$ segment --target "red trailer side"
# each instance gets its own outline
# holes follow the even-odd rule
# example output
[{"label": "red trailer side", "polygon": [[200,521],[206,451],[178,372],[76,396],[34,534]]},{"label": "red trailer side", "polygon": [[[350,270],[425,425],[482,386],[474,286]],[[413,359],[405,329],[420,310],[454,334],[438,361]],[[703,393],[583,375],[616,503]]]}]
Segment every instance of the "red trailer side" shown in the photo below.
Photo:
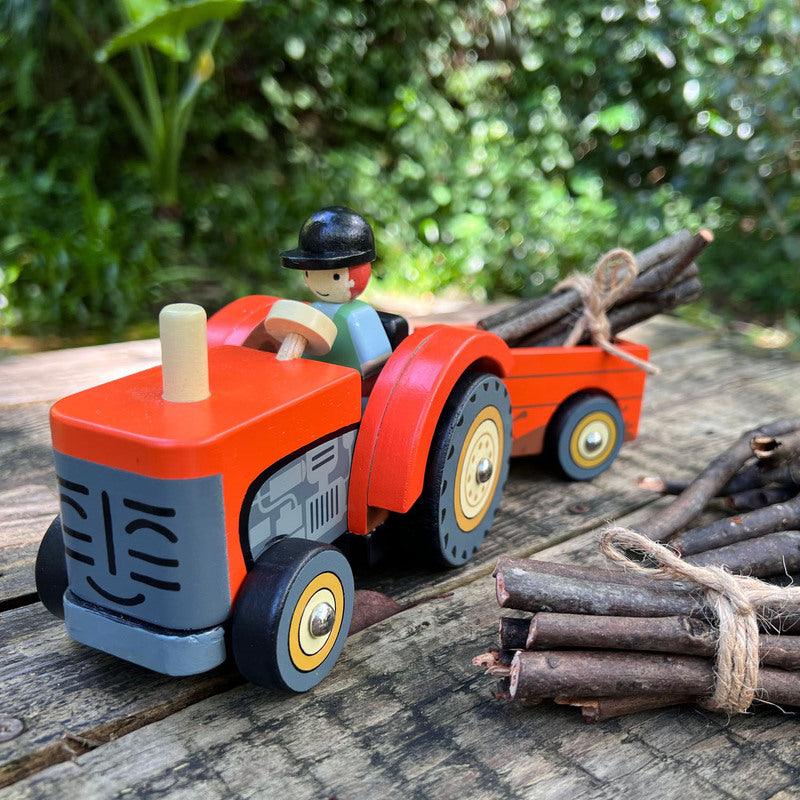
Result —
[{"label": "red trailer side", "polygon": [[[646,375],[644,371],[619,357],[613,356],[594,346],[567,347],[524,347],[511,349],[514,357],[511,372],[505,379],[511,397],[513,420],[513,456],[539,454],[543,449],[546,429],[553,415],[565,400],[581,392],[597,390],[605,393],[614,399],[620,408],[625,424],[625,440],[634,439],[637,434]],[[649,349],[644,345],[628,342],[618,342],[618,347],[642,359],[648,359]]]}]

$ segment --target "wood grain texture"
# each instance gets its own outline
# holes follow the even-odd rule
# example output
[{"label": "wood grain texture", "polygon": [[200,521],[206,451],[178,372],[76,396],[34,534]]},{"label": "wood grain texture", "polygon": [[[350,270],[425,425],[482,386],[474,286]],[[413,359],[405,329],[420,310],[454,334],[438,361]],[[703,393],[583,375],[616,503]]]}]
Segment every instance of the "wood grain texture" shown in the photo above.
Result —
[{"label": "wood grain texture", "polygon": [[[56,796],[113,797],[123,785],[133,796],[188,797],[199,791],[207,798],[278,796],[282,798],[436,796],[611,798],[649,796],[657,785],[659,797],[768,798],[800,781],[794,753],[800,742],[800,732],[792,719],[763,713],[727,721],[687,707],[586,726],[576,711],[547,704],[525,710],[490,699],[491,684],[468,663],[493,638],[497,612],[490,579],[484,578],[368,629],[354,638],[330,679],[311,695],[282,698],[243,684],[35,774],[5,790],[0,797],[41,798]],[[591,533],[545,554],[554,559],[578,558],[596,545]]]},{"label": "wood grain texture", "polygon": [[152,339],[44,352],[12,357],[0,361],[0,405],[8,405],[47,401],[52,402],[65,395],[156,365],[160,363],[160,348],[158,340]]},{"label": "wood grain texture", "polygon": [[[357,584],[418,605],[353,637],[330,679],[310,695],[285,698],[243,684],[225,668],[208,676],[179,680],[162,677],[68,642],[61,625],[36,603],[0,615],[0,715],[22,718],[25,733],[0,747],[0,775],[13,782],[0,792],[0,798],[72,796],[113,798],[126,788],[131,796],[172,797],[349,797],[578,797],[650,796],[657,785],[659,797],[789,797],[800,778],[795,762],[800,733],[791,719],[768,713],[730,721],[684,707],[584,727],[576,710],[548,705],[522,710],[491,700],[492,683],[470,665],[471,657],[495,645],[498,610],[489,573],[499,553],[550,558],[597,564],[596,529],[604,520],[662,500],[635,488],[635,477],[674,464],[677,478],[695,473],[726,439],[762,420],[800,410],[796,389],[800,365],[740,355],[714,344],[709,335],[673,320],[658,319],[629,335],[652,345],[664,373],[649,383],[639,441],[625,446],[612,471],[589,484],[566,484],[553,478],[538,459],[526,459],[515,464],[500,514],[475,566],[449,573],[429,572],[401,545],[403,529],[377,569],[358,571]],[[4,407],[0,398],[0,492],[8,510],[0,510],[1,598],[24,600],[31,590],[33,554],[56,504],[50,461],[46,401]],[[39,374],[31,396],[57,397],[73,388],[54,390]],[[692,448],[677,452],[675,443],[692,435]],[[61,387],[76,379],[62,363]],[[87,347],[79,372],[96,358]],[[17,374],[35,374],[11,363]]]},{"label": "wood grain texture", "polygon": [[[684,414],[674,415],[674,409],[713,394],[715,385],[730,373],[730,350],[709,347],[707,334],[675,320],[660,318],[637,330],[635,335],[657,349],[655,360],[665,372],[649,384],[645,397],[640,438],[634,447],[622,447],[619,466],[588,484],[564,484],[541,458],[515,460],[501,509],[492,532],[466,573],[471,576],[485,574],[499,554],[526,555],[593,526],[600,520],[624,514],[654,499],[634,486],[626,466],[633,465],[638,476],[672,461],[673,436],[687,436],[694,422]],[[8,554],[0,549],[0,603],[34,592],[33,567],[37,545],[57,508],[47,416],[50,402],[5,406],[0,394],[0,500],[8,499],[8,505],[0,507],[0,531],[13,526],[13,543]],[[148,366],[146,342],[131,342],[131,355],[126,360],[119,345],[75,349],[20,358],[49,358],[39,366],[50,377],[44,386],[41,373],[23,369],[24,379],[31,381],[32,394],[49,394],[50,400],[93,383],[111,379],[109,363],[128,372]],[[421,568],[415,551],[404,551],[402,526],[388,564],[366,573],[364,587],[386,592],[402,602],[414,597],[434,580],[445,591],[450,579]],[[740,384],[757,395],[765,414],[780,414],[784,401],[780,394],[800,373],[798,365],[749,357],[742,363]],[[718,443],[713,434],[726,435],[716,419],[690,461],[681,459],[680,467],[696,473]],[[0,362],[0,386],[8,386],[20,371],[16,358]],[[742,429],[758,420],[741,413],[744,403],[733,403],[740,417],[726,420]],[[677,420],[659,426],[658,415],[668,413]],[[15,506],[19,502],[27,503],[24,514]],[[456,583],[463,583],[465,572],[460,570]],[[74,386],[78,374],[84,383]],[[667,344],[663,349],[659,344],[662,336]],[[6,490],[16,492],[4,499]]]},{"label": "wood grain texture", "polygon": [[57,512],[57,494],[54,476],[48,417],[49,403],[34,403],[23,406],[0,407],[0,544],[0,607],[34,591],[33,580],[33,561],[36,547],[48,525]]}]

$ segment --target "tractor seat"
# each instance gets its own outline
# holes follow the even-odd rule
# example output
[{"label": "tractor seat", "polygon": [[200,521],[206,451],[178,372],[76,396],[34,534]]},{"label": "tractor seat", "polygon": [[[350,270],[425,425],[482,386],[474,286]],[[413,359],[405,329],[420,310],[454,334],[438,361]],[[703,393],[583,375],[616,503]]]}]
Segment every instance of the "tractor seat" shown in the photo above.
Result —
[{"label": "tractor seat", "polygon": [[[381,311],[377,312],[388,339],[393,352],[409,334],[409,325],[407,320],[401,316]],[[362,402],[366,403],[382,370],[386,362],[383,362],[362,379]]]},{"label": "tractor seat", "polygon": [[389,340],[393,352],[399,345],[409,334],[409,327],[408,322],[404,317],[386,312],[378,311],[378,315]]}]

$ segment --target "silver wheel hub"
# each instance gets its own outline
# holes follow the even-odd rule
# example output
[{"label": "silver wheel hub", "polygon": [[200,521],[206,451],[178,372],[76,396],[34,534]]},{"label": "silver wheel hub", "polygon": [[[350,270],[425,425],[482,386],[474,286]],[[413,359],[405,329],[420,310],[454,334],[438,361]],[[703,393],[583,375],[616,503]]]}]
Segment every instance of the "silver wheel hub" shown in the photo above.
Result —
[{"label": "silver wheel hub", "polygon": [[325,636],[331,632],[333,628],[335,616],[335,610],[331,605],[325,602],[320,602],[314,609],[309,620],[309,630],[312,636],[317,637]]},{"label": "silver wheel hub", "polygon": [[482,458],[478,463],[476,469],[476,481],[480,484],[486,483],[491,479],[493,472],[493,463],[487,458]]},{"label": "silver wheel hub", "polygon": [[604,442],[603,435],[598,431],[595,430],[588,432],[584,439],[583,445],[586,451],[590,453],[596,452],[603,446]]}]

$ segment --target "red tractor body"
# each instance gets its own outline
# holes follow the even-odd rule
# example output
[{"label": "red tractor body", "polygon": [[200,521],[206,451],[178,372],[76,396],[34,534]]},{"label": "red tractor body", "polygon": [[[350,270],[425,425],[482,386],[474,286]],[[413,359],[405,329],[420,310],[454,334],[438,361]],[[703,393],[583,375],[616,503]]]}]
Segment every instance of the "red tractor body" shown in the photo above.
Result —
[{"label": "red tractor body", "polygon": [[[375,380],[364,381],[354,369],[307,360],[279,361],[261,323],[276,298],[253,295],[226,306],[208,322],[210,398],[195,403],[164,401],[160,366],[61,399],[51,410],[51,425],[61,496],[61,515],[51,539],[61,541],[66,565],[63,610],[72,638],[168,674],[197,673],[221,663],[231,645],[226,638],[232,614],[236,661],[250,679],[303,691],[331,668],[349,624],[349,612],[322,619],[328,608],[342,609],[353,586],[329,545],[345,533],[367,535],[390,513],[414,513],[421,526],[437,524],[439,556],[452,566],[470,559],[496,511],[510,455],[539,454],[551,442],[576,470],[572,477],[589,478],[612,461],[622,439],[636,436],[644,384],[643,371],[594,347],[511,349],[495,335],[469,326],[434,325],[421,328],[400,340]],[[277,614],[268,641],[252,630],[257,616]],[[441,527],[451,505],[465,538]],[[37,582],[59,580],[43,560],[37,567]],[[258,648],[275,650],[262,679]],[[621,347],[643,359],[647,347],[625,343]],[[450,503],[426,515],[440,495]],[[288,602],[311,611],[283,611]],[[236,605],[249,609],[237,623]]]}]

